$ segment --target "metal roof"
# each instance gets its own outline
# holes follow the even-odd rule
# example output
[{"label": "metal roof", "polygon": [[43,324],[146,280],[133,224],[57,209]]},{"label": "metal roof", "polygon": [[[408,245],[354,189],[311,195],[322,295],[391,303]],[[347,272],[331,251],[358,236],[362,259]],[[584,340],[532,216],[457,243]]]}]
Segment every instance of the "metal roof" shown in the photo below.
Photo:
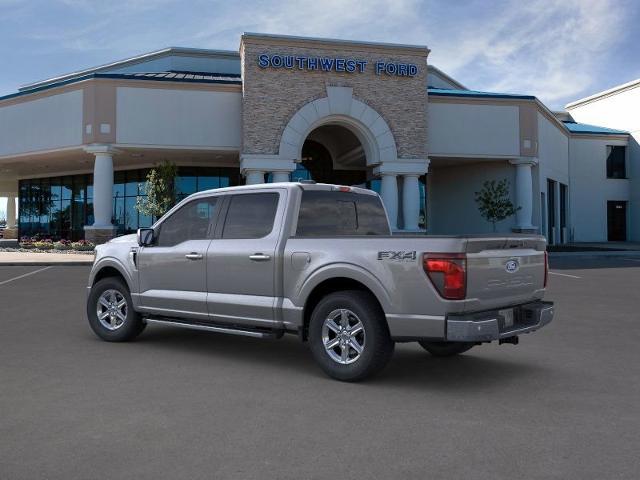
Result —
[{"label": "metal roof", "polygon": [[169,72],[131,73],[124,74],[118,73],[95,73],[47,84],[39,87],[20,91],[16,93],[0,96],[0,101],[13,98],[25,96],[34,93],[95,78],[158,81],[193,83],[242,85],[241,75],[229,74],[182,72],[171,71]]},{"label": "metal roof", "polygon": [[117,78],[138,79],[160,80],[171,81],[192,81],[196,82],[200,81],[220,83],[241,83],[241,74],[216,73],[202,72],[180,71],[172,70],[165,72],[138,72],[119,74],[96,74],[97,78],[108,76],[117,76]]},{"label": "metal roof", "polygon": [[47,85],[56,83],[74,78],[105,71],[146,62],[153,59],[174,55],[200,56],[230,58],[239,58],[239,53],[235,51],[218,50],[178,47],[169,47],[163,49],[112,62],[95,67],[88,68],[51,78],[22,85],[18,91],[29,90]]},{"label": "metal roof", "polygon": [[428,88],[429,95],[444,96],[469,97],[488,98],[501,98],[524,99],[533,100],[537,97],[531,95],[515,94],[507,93],[489,92],[470,90],[444,89],[436,88]]},{"label": "metal roof", "polygon": [[603,127],[580,123],[568,121],[563,121],[564,125],[568,128],[571,133],[585,134],[614,135],[626,135],[630,133],[623,130],[619,130]]}]

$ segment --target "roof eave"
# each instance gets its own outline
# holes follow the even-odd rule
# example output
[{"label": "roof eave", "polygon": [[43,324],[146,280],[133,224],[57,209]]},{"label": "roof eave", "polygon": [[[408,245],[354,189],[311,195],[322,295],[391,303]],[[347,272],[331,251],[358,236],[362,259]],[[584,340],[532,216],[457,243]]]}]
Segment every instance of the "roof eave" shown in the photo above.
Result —
[{"label": "roof eave", "polygon": [[625,91],[640,86],[640,79],[636,79],[626,83],[594,94],[575,101],[569,103],[565,105],[565,109],[568,110],[578,107],[582,105],[596,101],[609,96],[624,92]]}]

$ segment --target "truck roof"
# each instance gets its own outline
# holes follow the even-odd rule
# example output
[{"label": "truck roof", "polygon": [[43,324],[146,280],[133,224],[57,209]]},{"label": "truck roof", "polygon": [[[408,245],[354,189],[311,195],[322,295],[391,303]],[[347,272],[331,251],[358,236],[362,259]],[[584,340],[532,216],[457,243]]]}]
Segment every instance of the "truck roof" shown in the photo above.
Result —
[{"label": "truck roof", "polygon": [[297,188],[304,190],[322,190],[327,191],[343,189],[348,189],[354,193],[370,195],[378,195],[374,191],[358,187],[320,183],[312,183],[309,181],[298,181],[294,182],[269,183],[226,187],[201,191],[189,196],[193,198],[214,193],[218,194],[221,193],[241,191],[254,191],[267,190],[275,188],[285,188],[289,190]]}]

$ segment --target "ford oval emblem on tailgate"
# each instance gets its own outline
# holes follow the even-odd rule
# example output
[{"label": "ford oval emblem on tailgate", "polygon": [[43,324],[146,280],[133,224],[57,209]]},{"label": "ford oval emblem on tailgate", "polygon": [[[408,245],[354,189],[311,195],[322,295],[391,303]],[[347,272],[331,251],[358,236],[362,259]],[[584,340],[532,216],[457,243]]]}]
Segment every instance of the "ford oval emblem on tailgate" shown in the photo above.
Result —
[{"label": "ford oval emblem on tailgate", "polygon": [[519,269],[519,263],[516,259],[512,259],[508,261],[507,261],[505,265],[505,270],[509,273],[514,273],[518,271]]}]

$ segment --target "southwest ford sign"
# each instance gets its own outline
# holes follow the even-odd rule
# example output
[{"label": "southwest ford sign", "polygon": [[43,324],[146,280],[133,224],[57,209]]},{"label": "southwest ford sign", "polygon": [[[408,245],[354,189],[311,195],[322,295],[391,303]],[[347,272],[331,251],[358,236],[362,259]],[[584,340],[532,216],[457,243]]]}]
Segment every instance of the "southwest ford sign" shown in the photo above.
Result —
[{"label": "southwest ford sign", "polygon": [[355,59],[351,59],[328,57],[314,57],[271,54],[262,54],[258,56],[258,67],[263,68],[284,69],[310,71],[339,72],[354,74],[360,74],[365,72],[368,68],[372,68],[376,75],[383,75],[407,77],[412,77],[418,74],[418,67],[414,64],[379,61],[374,62],[372,67],[368,67],[368,61]]}]

